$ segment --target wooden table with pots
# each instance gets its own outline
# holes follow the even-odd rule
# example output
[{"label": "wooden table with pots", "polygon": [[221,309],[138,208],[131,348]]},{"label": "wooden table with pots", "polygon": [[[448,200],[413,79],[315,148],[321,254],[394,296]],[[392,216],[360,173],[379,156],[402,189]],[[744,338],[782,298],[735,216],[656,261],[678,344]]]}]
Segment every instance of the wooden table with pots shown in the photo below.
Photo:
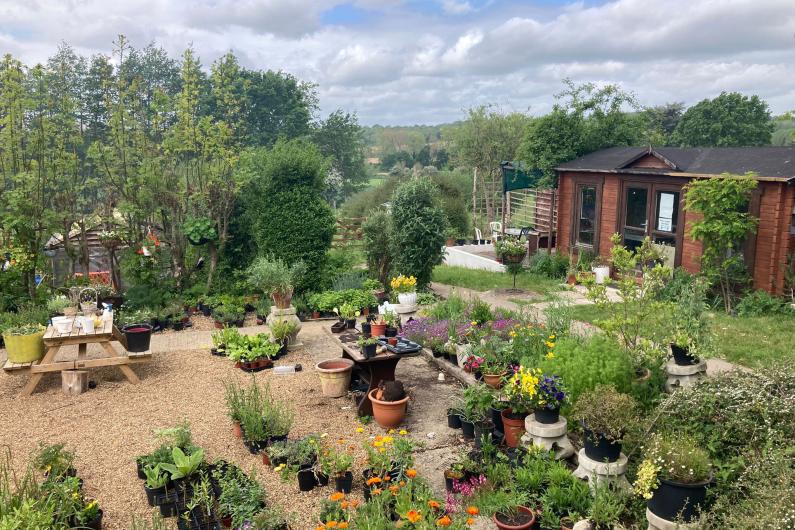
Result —
[{"label": "wooden table with pots", "polygon": [[375,356],[370,358],[365,357],[356,341],[360,335],[359,331],[353,329],[337,334],[332,332],[328,326],[323,326],[324,330],[333,340],[339,344],[342,350],[342,357],[352,360],[355,364],[353,369],[362,380],[368,383],[368,389],[363,396],[357,403],[357,411],[359,416],[373,416],[373,410],[369,395],[373,389],[377,388],[382,381],[394,381],[396,366],[402,358],[418,356],[420,352],[397,354],[391,352],[379,353]]},{"label": "wooden table with pots", "polygon": [[[137,384],[140,380],[129,365],[151,360],[151,351],[138,353],[126,352],[119,354],[111,343],[114,339],[119,342],[126,348],[126,337],[114,326],[112,321],[104,321],[92,331],[86,331],[84,327],[73,321],[70,332],[61,333],[52,325],[47,327],[43,340],[46,350],[44,356],[41,360],[28,363],[12,363],[8,360],[3,367],[6,372],[20,374],[29,372],[30,378],[21,391],[20,396],[28,396],[33,393],[46,372],[59,372],[109,366],[117,366],[130,383]],[[55,358],[61,347],[69,345],[78,345],[77,359],[56,361]],[[90,359],[86,358],[87,344],[98,343],[107,355],[103,357]],[[79,322],[82,317],[77,316],[73,319]]]}]

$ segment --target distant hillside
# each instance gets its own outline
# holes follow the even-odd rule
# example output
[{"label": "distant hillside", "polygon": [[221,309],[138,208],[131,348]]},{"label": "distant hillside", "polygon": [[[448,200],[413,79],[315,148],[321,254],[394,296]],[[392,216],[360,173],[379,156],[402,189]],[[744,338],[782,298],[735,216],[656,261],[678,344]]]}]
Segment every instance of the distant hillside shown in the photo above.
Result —
[{"label": "distant hillside", "polygon": [[430,145],[433,150],[447,142],[450,129],[456,127],[459,122],[436,125],[390,126],[375,125],[363,128],[365,133],[365,139],[369,158],[379,158],[386,154],[404,151],[410,153],[416,153],[423,149],[426,145]]}]

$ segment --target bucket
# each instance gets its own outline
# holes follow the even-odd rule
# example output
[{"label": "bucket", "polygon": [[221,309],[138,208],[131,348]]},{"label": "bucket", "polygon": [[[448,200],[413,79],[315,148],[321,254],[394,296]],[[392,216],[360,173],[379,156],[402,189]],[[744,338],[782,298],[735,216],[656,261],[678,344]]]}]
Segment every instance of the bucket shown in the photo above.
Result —
[{"label": "bucket", "polygon": [[28,335],[15,335],[3,334],[3,337],[8,355],[8,360],[12,363],[25,363],[38,361],[44,356],[44,349],[43,336],[46,330],[42,330],[38,332]]},{"label": "bucket", "polygon": [[152,326],[145,324],[133,324],[124,327],[122,330],[125,334],[127,345],[126,349],[130,352],[143,352],[149,350],[150,342],[151,338]]}]

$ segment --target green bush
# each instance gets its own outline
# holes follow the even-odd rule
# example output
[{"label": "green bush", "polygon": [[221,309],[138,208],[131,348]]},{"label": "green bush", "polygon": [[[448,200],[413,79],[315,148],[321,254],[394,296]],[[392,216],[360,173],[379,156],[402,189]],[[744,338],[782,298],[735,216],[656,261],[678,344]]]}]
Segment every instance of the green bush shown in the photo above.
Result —
[{"label": "green bush", "polygon": [[363,309],[375,305],[377,301],[370,291],[359,289],[349,289],[342,291],[325,291],[321,293],[312,294],[306,302],[311,309],[323,312],[332,312],[335,308],[339,308],[345,304],[350,304],[359,309]]},{"label": "green bush", "polygon": [[774,296],[763,290],[756,290],[742,298],[736,307],[737,315],[745,317],[762,316],[785,313],[789,311],[787,304],[783,299]]},{"label": "green bush", "polygon": [[252,232],[260,253],[281,259],[291,265],[302,260],[307,265],[307,272],[296,285],[296,291],[301,292],[322,284],[327,254],[335,229],[335,221],[332,211],[321,195],[323,189],[324,159],[315,146],[295,140],[287,142],[278,142],[267,154],[257,174],[252,180],[250,193],[247,193],[249,214],[252,219]]},{"label": "green bush", "polygon": [[417,278],[417,287],[422,288],[430,282],[434,266],[442,262],[445,233],[447,224],[444,213],[440,205],[438,189],[433,183],[426,179],[412,179],[398,187],[393,197],[392,206],[392,238],[395,270],[399,273]]},{"label": "green bush", "polygon": [[529,359],[521,361],[524,366],[538,366],[546,374],[560,376],[568,392],[568,402],[572,403],[584,392],[592,390],[599,384],[611,385],[623,393],[630,393],[634,372],[630,358],[614,340],[602,335],[597,335],[591,338],[563,337],[555,343],[553,358]]},{"label": "green bush", "polygon": [[392,232],[392,226],[388,212],[383,209],[370,211],[369,216],[362,226],[367,264],[370,273],[376,276],[383,286],[389,282],[392,267],[393,255],[391,244]]},{"label": "green bush", "polygon": [[529,269],[531,272],[555,279],[565,278],[569,265],[569,259],[568,255],[560,253],[552,253],[540,250],[530,258]]}]

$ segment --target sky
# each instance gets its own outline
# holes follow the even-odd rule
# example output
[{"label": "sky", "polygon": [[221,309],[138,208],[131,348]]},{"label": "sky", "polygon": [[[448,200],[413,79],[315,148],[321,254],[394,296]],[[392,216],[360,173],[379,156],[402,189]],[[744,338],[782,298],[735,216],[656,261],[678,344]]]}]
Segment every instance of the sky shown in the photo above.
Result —
[{"label": "sky", "polygon": [[338,108],[356,112],[362,124],[402,125],[443,123],[462,119],[468,107],[490,103],[504,110],[540,115],[550,110],[567,77],[576,82],[615,83],[634,93],[641,104],[648,106],[677,101],[690,105],[728,90],[760,95],[776,114],[795,109],[795,0],[630,0],[569,2],[558,0],[0,0],[0,53],[10,53],[29,64],[44,62],[64,40],[82,54],[109,53],[116,35],[123,32],[137,48],[154,41],[176,57],[191,43],[206,67],[230,49],[247,68],[282,70],[317,84],[321,117]]}]

